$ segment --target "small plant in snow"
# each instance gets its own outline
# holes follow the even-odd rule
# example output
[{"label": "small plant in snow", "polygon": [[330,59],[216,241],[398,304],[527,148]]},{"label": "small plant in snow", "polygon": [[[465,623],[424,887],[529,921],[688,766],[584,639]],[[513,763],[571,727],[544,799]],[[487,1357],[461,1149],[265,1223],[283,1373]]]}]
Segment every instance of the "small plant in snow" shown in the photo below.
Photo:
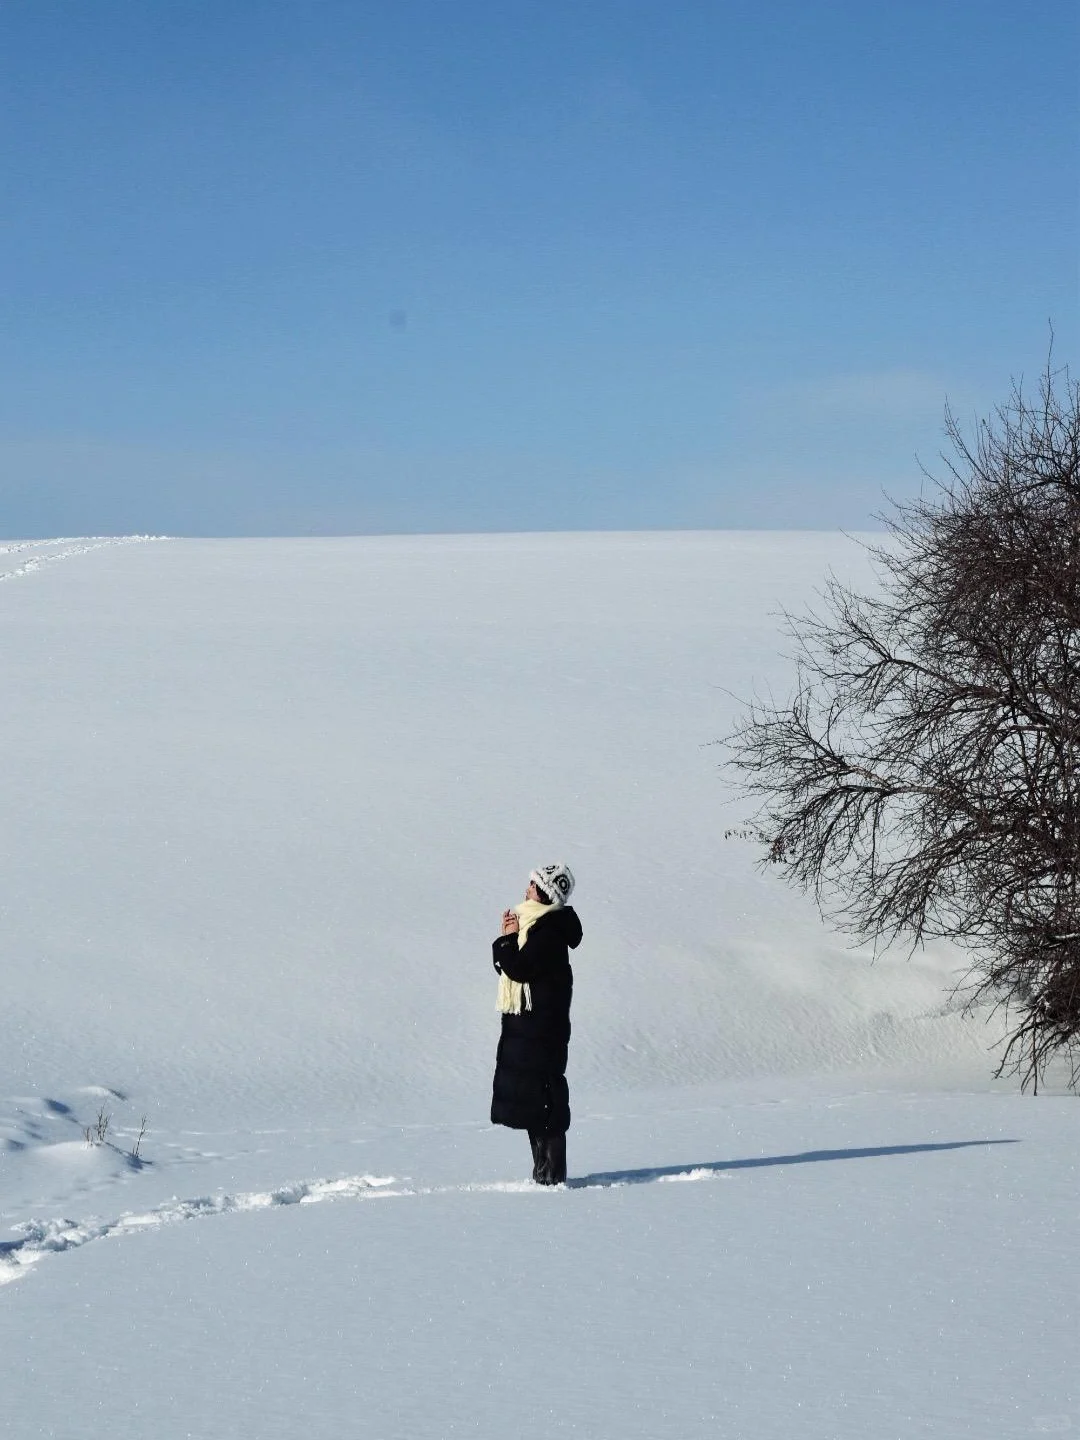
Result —
[{"label": "small plant in snow", "polygon": [[106,1111],[102,1104],[94,1123],[86,1127],[84,1131],[86,1141],[89,1146],[97,1146],[105,1143],[111,1121],[111,1117]]},{"label": "small plant in snow", "polygon": [[131,1149],[130,1154],[132,1160],[139,1161],[141,1145],[147,1130],[147,1116],[141,1116],[140,1129]]}]

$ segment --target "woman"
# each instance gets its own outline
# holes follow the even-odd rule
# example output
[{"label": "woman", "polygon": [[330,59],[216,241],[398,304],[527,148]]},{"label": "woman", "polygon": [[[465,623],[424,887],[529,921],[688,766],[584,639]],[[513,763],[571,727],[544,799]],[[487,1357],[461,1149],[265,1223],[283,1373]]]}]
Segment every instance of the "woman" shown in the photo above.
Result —
[{"label": "woman", "polygon": [[528,1131],[533,1152],[533,1180],[549,1186],[566,1180],[566,1132],[571,1122],[566,1074],[573,978],[568,951],[581,943],[582,929],[575,911],[566,903],[575,886],[574,878],[566,864],[542,866],[531,873],[525,901],[504,912],[500,936],[493,942],[493,963],[499,975],[499,1005],[502,1017],[494,1080],[491,1122]]}]

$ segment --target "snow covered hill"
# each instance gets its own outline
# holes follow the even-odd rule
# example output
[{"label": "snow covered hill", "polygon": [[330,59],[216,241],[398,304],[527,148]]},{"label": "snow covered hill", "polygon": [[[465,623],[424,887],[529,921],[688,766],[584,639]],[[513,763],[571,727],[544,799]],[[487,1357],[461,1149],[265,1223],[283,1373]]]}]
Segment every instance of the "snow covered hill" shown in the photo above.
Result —
[{"label": "snow covered hill", "polygon": [[[988,1068],[983,1031],[940,1016],[954,956],[868,961],[824,930],[809,905],[754,869],[749,848],[722,835],[743,813],[731,805],[713,742],[730,723],[733,693],[786,682],[774,610],[809,599],[828,566],[862,575],[860,547],[833,536],[679,534],[155,543],[76,553],[1,589],[4,685],[0,860],[4,898],[0,964],[17,982],[0,1025],[0,1094],[95,1083],[138,1096],[149,1112],[222,1105],[248,1116],[304,1113],[312,1103],[370,1117],[424,1113],[432,1102],[483,1112],[493,1020],[488,946],[502,908],[520,896],[530,867],[554,856],[573,864],[587,940],[577,972],[574,1086],[595,1091],[863,1066]],[[25,568],[25,551],[0,557]]]},{"label": "snow covered hill", "polygon": [[[998,1437],[1080,1426],[1080,1404],[1060,1371],[1071,1303],[1046,1297],[1078,1263],[1055,1229],[1075,1203],[1075,1100],[1025,1100],[992,1083],[994,1029],[949,1011],[955,953],[871,958],[849,947],[723,831],[744,817],[719,767],[736,695],[789,684],[774,612],[809,602],[828,568],[872,584],[865,552],[841,536],[716,533],[438,537],[279,541],[81,540],[0,543],[0,959],[0,1283],[0,1372],[0,1431],[21,1437],[450,1435]],[[486,1125],[497,1021],[489,940],[534,865],[558,858],[574,867],[586,940],[575,958],[570,1188],[550,1195],[526,1185],[522,1138]],[[1035,1229],[1003,1268],[1001,1250],[1035,1213]],[[537,1364],[562,1387],[530,1389]]]}]

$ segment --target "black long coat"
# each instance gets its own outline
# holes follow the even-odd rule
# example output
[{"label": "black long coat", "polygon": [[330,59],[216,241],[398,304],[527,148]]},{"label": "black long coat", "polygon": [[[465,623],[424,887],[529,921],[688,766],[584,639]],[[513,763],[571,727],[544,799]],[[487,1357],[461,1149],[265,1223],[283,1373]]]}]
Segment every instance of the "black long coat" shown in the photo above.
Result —
[{"label": "black long coat", "polygon": [[532,1009],[516,1015],[504,1013],[496,1061],[491,1112],[491,1122],[515,1128],[551,1132],[568,1130],[570,1123],[569,1095],[565,1074],[570,1034],[570,1014],[573,980],[568,951],[580,943],[583,930],[574,909],[559,905],[537,919],[528,932],[525,944],[519,950],[517,933],[501,936],[493,943],[494,969],[531,988]]}]

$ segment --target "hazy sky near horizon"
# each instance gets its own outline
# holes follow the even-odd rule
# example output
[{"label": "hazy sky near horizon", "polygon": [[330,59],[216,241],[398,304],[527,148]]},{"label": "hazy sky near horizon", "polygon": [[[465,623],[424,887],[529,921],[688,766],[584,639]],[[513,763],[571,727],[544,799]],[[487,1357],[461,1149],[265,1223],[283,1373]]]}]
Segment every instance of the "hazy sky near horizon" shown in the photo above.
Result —
[{"label": "hazy sky near horizon", "polygon": [[886,492],[910,494],[939,451],[944,400],[972,420],[1043,366],[1052,321],[1058,361],[1075,360],[1080,329],[1080,11],[1073,0],[907,0],[887,7],[854,0],[318,0],[93,0],[8,0],[0,9],[0,276],[0,536],[150,531],[217,534],[730,526],[866,528]]}]

